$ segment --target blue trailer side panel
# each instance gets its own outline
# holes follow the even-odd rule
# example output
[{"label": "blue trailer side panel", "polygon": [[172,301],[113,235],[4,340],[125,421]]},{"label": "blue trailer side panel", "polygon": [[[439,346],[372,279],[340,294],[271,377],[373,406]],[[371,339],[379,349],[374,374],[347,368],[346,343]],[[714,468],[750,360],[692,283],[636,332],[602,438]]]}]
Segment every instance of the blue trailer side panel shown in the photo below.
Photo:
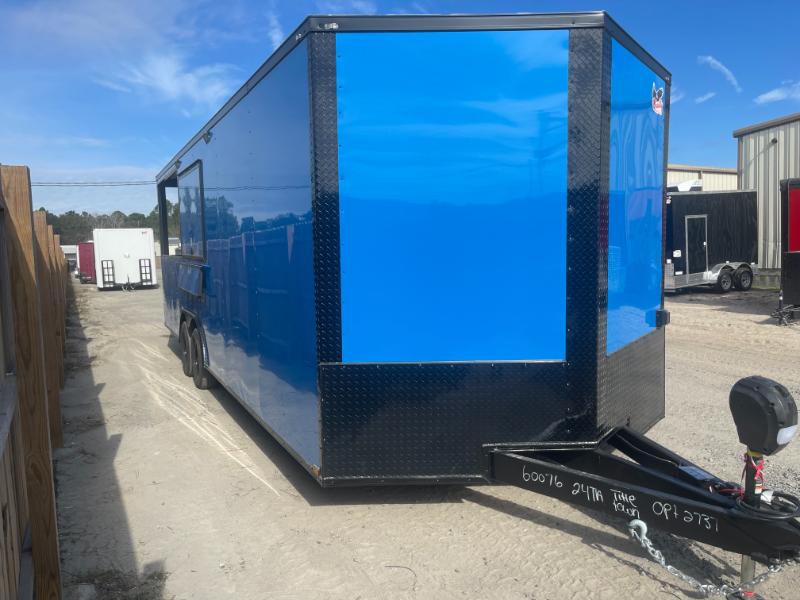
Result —
[{"label": "blue trailer side panel", "polygon": [[563,360],[565,356],[568,32],[564,30],[337,34],[337,75],[341,268],[342,357],[344,362],[487,361]]},{"label": "blue trailer side panel", "polygon": [[654,101],[654,94],[658,99],[658,89],[663,94],[664,82],[615,39],[612,43],[611,110],[609,183],[608,274],[608,295],[606,351],[610,354],[655,329],[656,325],[656,311],[661,307],[662,269],[662,232],[665,98],[661,98],[661,109]]},{"label": "blue trailer side panel", "polygon": [[[212,130],[210,141],[199,141],[180,159],[183,170],[198,161],[202,164],[205,246],[205,267],[203,271],[203,295],[200,299],[173,289],[167,295],[176,295],[182,305],[198,314],[206,335],[209,366],[212,373],[307,464],[320,465],[319,421],[317,391],[312,230],[308,66],[307,44],[302,42],[259,82]],[[184,220],[192,224],[193,213]]]}]

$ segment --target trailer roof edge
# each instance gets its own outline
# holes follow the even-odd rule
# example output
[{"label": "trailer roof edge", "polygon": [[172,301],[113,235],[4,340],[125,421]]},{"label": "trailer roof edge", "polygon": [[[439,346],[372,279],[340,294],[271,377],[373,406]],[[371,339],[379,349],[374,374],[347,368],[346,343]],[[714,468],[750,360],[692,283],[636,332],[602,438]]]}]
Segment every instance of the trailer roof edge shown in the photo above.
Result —
[{"label": "trailer roof edge", "polygon": [[443,31],[546,29],[605,28],[669,83],[671,75],[665,68],[604,11],[592,12],[478,14],[416,15],[312,15],[305,18],[298,26],[274,51],[266,60],[205,124],[168,162],[156,175],[156,182],[161,183],[177,174],[177,164],[182,156],[210,130],[288,54],[309,34],[314,32]]},{"label": "trailer roof edge", "polygon": [[605,24],[606,29],[639,58],[652,70],[662,77],[668,85],[671,84],[671,72],[663,65],[639,43],[607,13],[604,12]]}]

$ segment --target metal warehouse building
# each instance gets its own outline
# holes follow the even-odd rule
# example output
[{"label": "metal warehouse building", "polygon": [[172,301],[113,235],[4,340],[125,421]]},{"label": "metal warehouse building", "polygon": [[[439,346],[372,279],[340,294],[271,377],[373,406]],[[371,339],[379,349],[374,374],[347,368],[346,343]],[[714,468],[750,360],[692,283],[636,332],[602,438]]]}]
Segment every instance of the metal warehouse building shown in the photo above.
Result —
[{"label": "metal warehouse building", "polygon": [[754,189],[758,191],[759,221],[759,266],[766,269],[780,269],[781,238],[779,182],[783,179],[793,177],[800,177],[800,112],[791,115],[742,128],[733,132],[733,137],[738,140],[738,173],[740,189]]},{"label": "metal warehouse building", "polygon": [[677,164],[668,164],[667,186],[671,187],[692,182],[692,188],[704,191],[729,191],[738,189],[738,173],[736,169],[731,168]]}]

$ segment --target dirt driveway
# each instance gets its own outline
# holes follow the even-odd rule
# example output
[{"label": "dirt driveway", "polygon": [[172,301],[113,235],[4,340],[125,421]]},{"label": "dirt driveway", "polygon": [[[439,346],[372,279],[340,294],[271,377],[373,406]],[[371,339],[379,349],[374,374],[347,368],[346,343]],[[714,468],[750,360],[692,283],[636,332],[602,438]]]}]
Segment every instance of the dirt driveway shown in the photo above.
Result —
[{"label": "dirt driveway", "polygon": [[[65,447],[57,452],[57,484],[61,549],[67,598],[186,599],[447,598],[591,599],[699,597],[652,562],[629,540],[623,522],[509,487],[401,487],[323,490],[223,391],[199,392],[183,374],[162,322],[161,290],[99,293],[93,286],[74,285],[76,310],[69,322],[68,379],[64,393]],[[800,398],[800,328],[778,328],[767,319],[777,295],[754,291],[747,294],[688,294],[670,298],[667,359],[667,418],[652,431],[652,437],[723,476],[738,480],[741,452],[727,408],[727,391],[740,376],[759,373],[779,380]],[[729,582],[737,576],[738,556],[658,533],[652,536],[671,562],[700,579]],[[798,491],[800,448],[800,441],[769,462],[766,481]],[[797,599],[797,572],[778,575],[761,590],[769,599]]]}]

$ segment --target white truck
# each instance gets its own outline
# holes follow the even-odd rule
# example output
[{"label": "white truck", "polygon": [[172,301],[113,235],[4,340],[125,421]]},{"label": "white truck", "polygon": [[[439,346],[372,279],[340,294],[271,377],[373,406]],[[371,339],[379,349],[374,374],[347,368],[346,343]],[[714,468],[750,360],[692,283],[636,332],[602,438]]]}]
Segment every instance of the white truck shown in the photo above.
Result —
[{"label": "white truck", "polygon": [[117,229],[94,229],[93,233],[96,282],[98,289],[111,289],[115,288],[130,289],[138,287],[153,287],[157,286],[154,239],[153,230],[148,228],[121,228]]}]

